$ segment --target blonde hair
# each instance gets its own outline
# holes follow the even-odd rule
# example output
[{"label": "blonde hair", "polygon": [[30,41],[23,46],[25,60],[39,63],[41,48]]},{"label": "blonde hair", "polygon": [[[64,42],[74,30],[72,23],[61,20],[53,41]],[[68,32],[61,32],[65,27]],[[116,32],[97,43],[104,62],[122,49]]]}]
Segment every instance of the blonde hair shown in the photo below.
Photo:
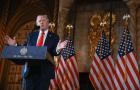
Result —
[{"label": "blonde hair", "polygon": [[47,22],[49,22],[49,19],[47,15],[38,15],[36,19],[36,25],[38,25],[38,19],[39,17],[43,17],[46,18]]}]

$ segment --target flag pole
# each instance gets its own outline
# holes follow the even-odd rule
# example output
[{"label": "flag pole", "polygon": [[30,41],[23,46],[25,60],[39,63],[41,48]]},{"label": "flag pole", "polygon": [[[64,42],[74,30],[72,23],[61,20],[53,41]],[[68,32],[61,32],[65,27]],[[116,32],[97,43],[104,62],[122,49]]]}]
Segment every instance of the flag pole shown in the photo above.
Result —
[{"label": "flag pole", "polygon": [[127,55],[126,57],[127,53],[127,33],[128,23],[128,19],[131,17],[129,16],[131,15],[127,14],[123,16],[123,20],[125,20],[125,68],[124,79],[125,83],[127,79]]},{"label": "flag pole", "polygon": [[69,52],[69,47],[70,37],[71,31],[73,28],[73,26],[69,24],[66,26],[66,28],[68,31],[68,43],[67,54],[67,58],[65,59],[68,59],[69,54],[68,50]]},{"label": "flag pole", "polygon": [[[102,52],[101,54],[102,42],[102,31],[105,31],[105,27],[104,27],[106,23],[105,21],[100,23],[101,29],[101,39],[100,52],[100,60],[101,58],[101,56]],[[99,73],[98,76],[99,74],[98,78],[100,83],[101,83],[101,66],[99,69]],[[101,60],[99,62],[100,66],[101,64]]]},{"label": "flag pole", "polygon": [[[66,60],[68,60],[69,53],[69,49],[70,37],[71,31],[73,28],[73,26],[69,24],[66,26],[66,28],[68,31],[68,41],[67,45],[68,45],[67,49]],[[68,75],[66,71],[66,74],[64,78],[64,86],[66,86],[67,76]],[[69,61],[65,63],[67,64],[65,65],[67,65]]]},{"label": "flag pole", "polygon": [[111,38],[112,34],[111,36],[112,23],[112,11],[113,13],[112,9],[113,11],[112,3],[113,5],[112,1],[114,0],[111,0],[110,7],[110,19],[109,32],[109,48],[111,51]]}]

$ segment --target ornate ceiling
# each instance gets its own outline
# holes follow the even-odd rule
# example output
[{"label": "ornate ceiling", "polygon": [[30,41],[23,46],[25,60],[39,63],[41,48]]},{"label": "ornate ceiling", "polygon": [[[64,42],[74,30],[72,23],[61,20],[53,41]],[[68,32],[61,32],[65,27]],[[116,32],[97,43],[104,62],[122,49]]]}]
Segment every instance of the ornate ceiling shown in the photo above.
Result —
[{"label": "ornate ceiling", "polygon": [[[5,24],[6,32],[11,34],[15,33],[16,30],[22,25],[30,21],[35,20],[36,16],[40,14],[47,14],[49,17],[51,22],[52,19],[53,21],[54,14],[54,10],[56,3],[55,1],[59,1],[57,0],[1,0],[0,3],[1,8],[0,9],[0,23]],[[10,32],[12,28],[12,30],[14,31]]]},{"label": "ornate ceiling", "polygon": [[[58,4],[58,1],[60,5],[61,5],[62,2],[62,6],[60,6],[58,7],[61,8],[61,7],[64,8],[70,6],[69,4],[75,2],[76,0],[2,0],[0,2],[1,9],[0,7],[0,23],[4,23],[6,27],[4,28],[6,28],[6,32],[13,34],[19,27],[27,22],[34,20],[35,20],[36,16],[39,14],[48,14],[50,17],[50,21],[53,21],[54,16],[54,12],[55,2],[57,1]],[[77,0],[77,2],[78,3],[84,3],[89,2],[87,3],[91,2],[93,3],[96,2],[110,2],[114,0]],[[127,3],[127,5],[131,5],[133,3],[134,6],[138,6],[140,4],[140,0],[117,0],[119,1],[123,1]],[[12,28],[13,32],[10,32]],[[55,16],[57,14],[56,12]]]}]

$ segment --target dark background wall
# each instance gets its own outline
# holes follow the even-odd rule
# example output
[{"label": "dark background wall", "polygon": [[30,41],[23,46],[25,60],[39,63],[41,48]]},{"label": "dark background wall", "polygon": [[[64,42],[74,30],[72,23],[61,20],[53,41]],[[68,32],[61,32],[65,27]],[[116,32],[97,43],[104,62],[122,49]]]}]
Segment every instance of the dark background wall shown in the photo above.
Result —
[{"label": "dark background wall", "polygon": [[[1,5],[0,12],[0,52],[5,44],[4,43],[4,38],[5,34],[7,34],[13,37],[13,36],[17,36],[19,38],[17,39],[19,43],[24,43],[19,41],[25,41],[26,36],[30,31],[35,23],[35,19],[38,14],[48,14],[50,21],[52,21],[59,25],[58,26],[56,32],[59,32],[58,33],[60,37],[65,36],[65,32],[63,27],[67,25],[67,24],[71,24],[74,25],[74,29],[72,32],[72,38],[74,41],[74,47],[77,55],[80,75],[80,84],[81,90],[86,90],[84,89],[92,90],[93,88],[88,77],[89,72],[92,59],[89,55],[90,50],[88,37],[90,29],[90,19],[93,14],[94,16],[94,13],[98,13],[102,15],[103,17],[106,13],[110,11],[111,6],[112,4],[112,11],[116,16],[116,18],[115,23],[113,27],[115,40],[112,46],[113,58],[116,59],[116,57],[119,46],[121,33],[122,35],[123,22],[122,18],[125,13],[129,13],[131,15],[131,19],[129,20],[129,24],[130,30],[132,37],[133,45],[135,49],[137,60],[140,67],[140,35],[139,37],[140,29],[140,7],[139,0],[0,0],[0,7]],[[20,90],[21,86],[21,82],[22,80],[20,75],[22,68],[22,66],[18,66],[8,60],[2,59],[0,57],[0,90]],[[57,19],[58,13],[60,17],[58,17]],[[62,11],[60,10],[57,9],[62,9]]]}]

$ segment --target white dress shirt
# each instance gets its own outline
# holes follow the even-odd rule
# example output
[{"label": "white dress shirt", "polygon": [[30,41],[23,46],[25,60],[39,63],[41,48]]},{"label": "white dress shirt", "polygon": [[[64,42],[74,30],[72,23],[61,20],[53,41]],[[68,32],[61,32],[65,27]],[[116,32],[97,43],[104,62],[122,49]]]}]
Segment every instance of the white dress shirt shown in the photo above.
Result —
[{"label": "white dress shirt", "polygon": [[[44,44],[48,34],[48,29],[44,31],[45,35],[44,34],[43,46]],[[37,47],[37,45],[42,33],[41,29],[39,32],[39,33],[36,45]],[[56,53],[59,54],[60,52],[61,51],[56,49]]]}]

